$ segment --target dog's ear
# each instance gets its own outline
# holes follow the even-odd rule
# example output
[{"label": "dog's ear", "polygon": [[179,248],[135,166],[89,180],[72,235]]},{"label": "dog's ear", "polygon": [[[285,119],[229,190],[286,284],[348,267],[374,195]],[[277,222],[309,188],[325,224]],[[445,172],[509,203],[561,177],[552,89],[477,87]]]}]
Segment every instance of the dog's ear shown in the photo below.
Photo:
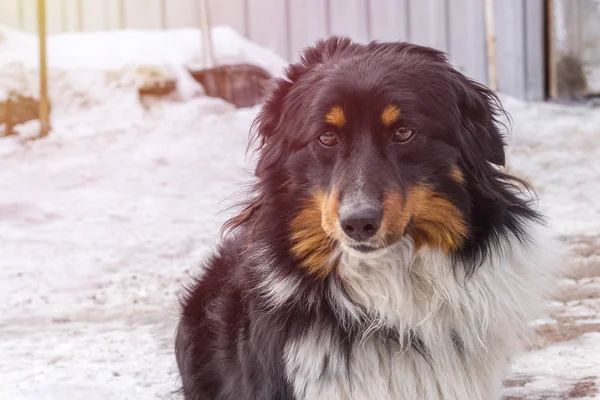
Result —
[{"label": "dog's ear", "polygon": [[283,78],[273,78],[264,90],[263,101],[260,111],[252,124],[251,130],[252,134],[250,144],[251,146],[254,142],[258,142],[258,149],[262,148],[269,137],[271,137],[277,130],[279,124],[280,124],[284,101],[292,86],[294,83]]},{"label": "dog's ear", "polygon": [[356,46],[348,37],[334,36],[316,42],[313,46],[304,49],[298,62],[290,64],[285,71],[285,76],[281,78],[273,78],[266,88],[263,98],[263,102],[260,112],[252,124],[249,148],[253,147],[260,152],[260,158],[257,173],[275,164],[278,159],[284,152],[282,141],[285,135],[277,135],[279,131],[294,128],[286,125],[294,121],[298,122],[303,110],[306,101],[310,101],[310,96],[300,96],[296,93],[292,93],[296,84],[309,72],[320,66],[333,60],[337,55],[354,49]]},{"label": "dog's ear", "polygon": [[458,134],[458,145],[465,163],[468,168],[478,169],[488,162],[500,166],[505,166],[505,141],[500,129],[501,124],[499,118],[506,115],[496,94],[488,88],[472,80],[457,72],[457,83],[458,105],[461,116],[461,128]]},{"label": "dog's ear", "polygon": [[292,88],[306,73],[320,65],[331,61],[338,55],[355,47],[349,37],[333,36],[326,39],[319,40],[312,46],[305,48],[301,54],[299,62],[291,63],[286,69],[283,78],[276,78],[272,79],[265,89],[263,96],[264,101],[260,112],[253,125],[255,129],[255,135],[263,141],[275,134],[280,126],[286,98]]}]

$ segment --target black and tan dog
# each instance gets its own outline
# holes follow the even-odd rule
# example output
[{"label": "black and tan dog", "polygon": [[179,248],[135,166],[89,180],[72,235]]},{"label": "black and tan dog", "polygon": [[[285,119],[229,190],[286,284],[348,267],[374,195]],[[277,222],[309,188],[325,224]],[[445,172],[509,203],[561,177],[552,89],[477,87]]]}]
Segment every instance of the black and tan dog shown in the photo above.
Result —
[{"label": "black and tan dog", "polygon": [[531,205],[524,182],[503,172],[505,143],[497,122],[504,112],[495,93],[454,70],[440,51],[407,43],[356,44],[345,38],[331,37],[304,51],[301,62],[290,65],[285,79],[276,79],[254,126],[259,154],[254,191],[240,214],[227,223],[228,233],[184,298],[176,342],[176,353],[185,399],[425,400],[499,400],[501,384],[512,356],[521,349],[528,332],[528,320],[535,317],[557,260],[551,251],[554,246],[543,225],[541,216]]}]

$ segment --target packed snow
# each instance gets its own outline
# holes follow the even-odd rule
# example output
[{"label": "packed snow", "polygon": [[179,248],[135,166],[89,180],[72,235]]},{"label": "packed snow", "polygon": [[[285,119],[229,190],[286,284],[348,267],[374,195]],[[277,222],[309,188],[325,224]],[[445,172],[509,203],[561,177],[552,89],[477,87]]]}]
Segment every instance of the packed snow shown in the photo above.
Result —
[{"label": "packed snow", "polygon": [[[87,102],[103,103],[107,98],[107,88],[140,85],[140,80],[150,79],[157,73],[167,78],[174,78],[184,84],[179,87],[180,98],[189,99],[202,90],[191,79],[187,73],[188,68],[198,69],[206,66],[202,51],[201,33],[198,29],[187,28],[170,30],[125,30],[121,31],[64,33],[48,36],[47,47],[50,89],[54,103],[64,108],[66,102],[72,105]],[[0,101],[11,90],[26,94],[37,94],[39,85],[37,70],[39,65],[37,37],[0,25]],[[217,26],[211,29],[215,45],[215,64],[220,65],[247,62],[263,68],[272,75],[280,75],[286,63],[279,56],[239,35],[230,26]]]},{"label": "packed snow", "polygon": [[[127,71],[142,66],[168,66],[184,79],[185,65],[201,61],[200,35],[197,29],[159,32],[128,31],[105,33],[56,35],[50,39],[51,94],[53,105],[51,136],[39,141],[24,140],[38,129],[36,121],[17,127],[20,135],[0,139],[0,399],[178,399],[178,380],[172,345],[181,287],[216,243],[221,224],[227,217],[236,195],[246,188],[254,161],[245,156],[249,128],[258,108],[238,109],[219,99],[205,97],[186,80],[187,96],[155,102],[150,108],[142,106]],[[569,263],[575,271],[561,281],[562,295],[550,304],[549,320],[535,321],[544,335],[536,347],[516,359],[505,393],[512,399],[598,398],[600,367],[600,201],[600,109],[552,104],[526,103],[502,95],[503,102],[513,117],[508,168],[535,184],[542,208],[549,214],[554,231],[573,251]],[[36,92],[36,44],[31,36],[0,27],[0,88],[16,85],[13,90]],[[244,39],[228,28],[216,29],[218,58],[224,62],[252,62],[277,75],[285,63],[278,56]]]}]

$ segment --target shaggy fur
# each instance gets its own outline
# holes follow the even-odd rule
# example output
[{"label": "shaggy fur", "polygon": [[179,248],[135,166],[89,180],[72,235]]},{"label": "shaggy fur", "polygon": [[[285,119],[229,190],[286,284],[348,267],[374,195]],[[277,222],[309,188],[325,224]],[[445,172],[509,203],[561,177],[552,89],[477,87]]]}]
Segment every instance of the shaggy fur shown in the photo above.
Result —
[{"label": "shaggy fur", "polygon": [[440,51],[407,43],[354,44],[347,38],[331,37],[306,50],[300,62],[290,65],[285,79],[276,79],[254,124],[259,153],[254,190],[240,214],[226,224],[227,234],[183,299],[175,346],[185,399],[265,399],[497,400],[511,358],[521,350],[529,334],[528,322],[540,314],[542,301],[557,266],[556,247],[527,195],[527,184],[504,172],[504,142],[496,118],[504,113],[494,93],[454,70]]}]

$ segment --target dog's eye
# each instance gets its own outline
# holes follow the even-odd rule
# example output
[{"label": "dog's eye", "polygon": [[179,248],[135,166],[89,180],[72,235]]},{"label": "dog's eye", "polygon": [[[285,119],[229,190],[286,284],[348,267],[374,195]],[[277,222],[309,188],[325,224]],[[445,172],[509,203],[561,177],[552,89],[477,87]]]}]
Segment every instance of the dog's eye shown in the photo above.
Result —
[{"label": "dog's eye", "polygon": [[324,133],[319,136],[319,140],[321,144],[327,147],[332,147],[336,145],[338,141],[337,137],[334,133],[330,132],[325,132],[327,133]]},{"label": "dog's eye", "polygon": [[399,128],[395,130],[391,140],[395,143],[405,143],[407,142],[414,137],[415,133],[415,131],[411,129],[404,127],[399,127]]}]

